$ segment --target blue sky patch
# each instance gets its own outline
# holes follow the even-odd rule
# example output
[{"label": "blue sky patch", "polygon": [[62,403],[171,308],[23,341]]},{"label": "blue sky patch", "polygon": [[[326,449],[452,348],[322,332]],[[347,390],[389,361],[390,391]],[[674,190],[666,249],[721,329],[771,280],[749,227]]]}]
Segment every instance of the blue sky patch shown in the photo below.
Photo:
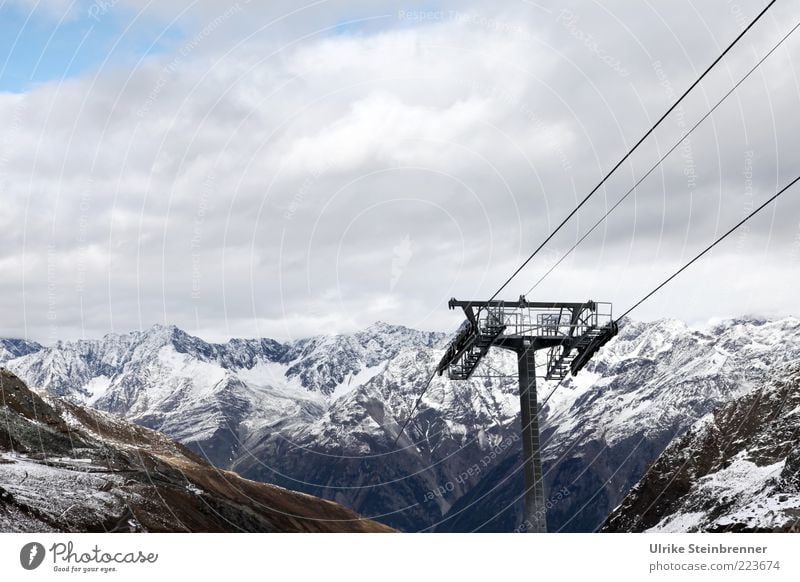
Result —
[{"label": "blue sky patch", "polygon": [[0,92],[23,92],[40,83],[73,77],[89,70],[102,66],[134,62],[146,55],[167,52],[185,35],[178,28],[168,29],[151,21],[132,21],[133,15],[115,8],[103,14],[92,17],[87,9],[75,8],[68,18],[61,19],[59,15],[38,10],[32,13],[19,7],[7,4],[0,9]]}]

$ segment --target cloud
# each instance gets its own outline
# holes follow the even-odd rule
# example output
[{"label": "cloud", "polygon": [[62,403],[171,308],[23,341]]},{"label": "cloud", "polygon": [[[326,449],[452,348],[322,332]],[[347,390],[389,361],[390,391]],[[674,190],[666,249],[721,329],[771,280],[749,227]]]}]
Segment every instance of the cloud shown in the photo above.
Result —
[{"label": "cloud", "polygon": [[[320,3],[293,12],[289,4],[244,4],[226,17],[217,3],[159,3],[147,13],[166,27],[185,8],[184,34],[171,53],[149,56],[133,69],[106,68],[60,83],[45,83],[22,95],[0,94],[0,186],[6,203],[0,211],[0,281],[4,335],[27,335],[44,340],[138,328],[160,320],[211,336],[250,335],[296,336],[349,329],[380,319],[429,328],[454,328],[458,315],[445,309],[448,298],[489,296],[714,56],[740,26],[725,1],[692,13],[618,3],[601,7],[573,6],[568,26],[560,7],[450,8],[410,16],[408,4],[386,5],[385,18],[367,3]],[[624,307],[785,182],[798,164],[798,93],[792,40],[678,150],[536,290],[536,297],[610,300]],[[788,313],[795,309],[790,294],[773,292],[777,278],[783,290],[797,283],[798,264],[799,200],[789,194],[774,213],[768,213],[674,287],[692,296],[684,302],[671,293],[641,311],[641,317],[677,316],[691,320],[752,312]],[[509,298],[525,291],[728,89],[787,28],[775,13],[597,195],[508,290]],[[122,0],[113,10],[140,10],[145,4]]]}]

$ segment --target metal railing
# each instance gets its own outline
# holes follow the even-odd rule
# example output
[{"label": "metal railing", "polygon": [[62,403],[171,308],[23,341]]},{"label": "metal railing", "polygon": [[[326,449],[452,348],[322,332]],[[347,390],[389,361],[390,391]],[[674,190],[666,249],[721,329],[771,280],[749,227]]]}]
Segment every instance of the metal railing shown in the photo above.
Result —
[{"label": "metal railing", "polygon": [[560,308],[542,308],[534,307],[528,308],[493,306],[485,308],[480,314],[479,327],[481,333],[489,334],[499,327],[505,326],[504,336],[575,337],[609,324],[613,321],[612,304],[607,302],[594,302],[581,309],[574,321],[572,310]]}]

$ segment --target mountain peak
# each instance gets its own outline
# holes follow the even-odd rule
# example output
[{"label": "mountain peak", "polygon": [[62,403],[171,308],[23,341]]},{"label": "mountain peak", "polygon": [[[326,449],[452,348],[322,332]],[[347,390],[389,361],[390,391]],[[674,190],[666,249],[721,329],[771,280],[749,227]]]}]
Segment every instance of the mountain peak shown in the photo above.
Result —
[{"label": "mountain peak", "polygon": [[0,338],[0,362],[4,362],[9,360],[27,355],[41,350],[42,346],[36,342],[29,341],[21,339],[5,338]]},{"label": "mountain peak", "polygon": [[[157,325],[142,331],[71,343],[10,361],[7,366],[27,383],[161,431],[198,450],[223,468],[234,467],[250,478],[292,487],[301,483],[305,492],[329,495],[336,487],[338,498],[360,509],[366,508],[356,486],[364,483],[364,455],[379,457],[398,450],[391,444],[436,361],[447,334],[420,331],[379,321],[354,333],[320,336],[283,344],[263,339],[208,343],[173,326]],[[758,385],[767,370],[799,360],[800,330],[797,319],[785,319],[762,325],[734,325],[725,333],[704,333],[671,320],[639,322],[626,320],[625,329],[595,356],[586,370],[559,389],[545,411],[548,440],[543,456],[552,469],[550,487],[567,486],[576,493],[570,501],[555,507],[548,518],[556,528],[569,523],[569,530],[592,531],[601,523],[674,436],[721,403],[740,396]],[[392,524],[414,531],[442,521],[444,510],[475,484],[460,483],[464,488],[423,507],[414,492],[430,486],[418,479],[411,488],[391,488],[399,471],[411,475],[420,461],[436,467],[435,481],[443,482],[462,472],[499,443],[515,444],[506,454],[517,454],[519,402],[513,355],[492,349],[486,360],[499,374],[449,385],[438,378],[406,430],[418,445],[404,466],[372,464],[368,475],[390,488],[377,510],[392,517]],[[617,477],[604,488],[604,500],[586,498],[581,491],[593,491],[613,473]],[[507,480],[503,495],[518,498],[523,483]],[[595,458],[597,447],[609,452],[602,460],[587,466],[582,459]],[[506,531],[517,528],[518,504],[514,506]],[[487,497],[486,516],[499,515],[497,507]],[[575,485],[575,463],[586,473]],[[411,513],[398,511],[407,506],[418,507]],[[553,461],[567,458],[561,468]],[[287,450],[287,440],[299,446]],[[619,459],[633,459],[620,467]]]},{"label": "mountain peak", "polygon": [[379,333],[393,333],[395,332],[409,329],[404,326],[400,325],[392,324],[379,320],[364,328],[364,331],[368,332]]},{"label": "mountain peak", "polygon": [[195,337],[173,324],[168,325],[160,324],[156,324],[141,332],[131,334],[139,340],[139,343],[143,343],[159,347],[170,345],[174,345],[180,352],[185,350],[181,348],[186,348],[193,346],[205,352],[208,344],[199,338]]},{"label": "mountain peak", "polygon": [[178,334],[185,334],[185,332],[174,324],[167,324],[155,323],[149,328],[145,329],[142,333],[145,335],[168,336],[174,336]]},{"label": "mountain peak", "polygon": [[[0,493],[0,532],[14,531],[77,532],[95,531],[208,532],[390,532],[390,528],[366,519],[340,505],[266,484],[245,480],[229,470],[223,473],[184,446],[159,433],[60,399],[40,396],[10,372],[0,370],[0,414],[5,420],[0,426],[0,459],[4,477]],[[158,467],[158,480],[150,478],[154,467]]]}]

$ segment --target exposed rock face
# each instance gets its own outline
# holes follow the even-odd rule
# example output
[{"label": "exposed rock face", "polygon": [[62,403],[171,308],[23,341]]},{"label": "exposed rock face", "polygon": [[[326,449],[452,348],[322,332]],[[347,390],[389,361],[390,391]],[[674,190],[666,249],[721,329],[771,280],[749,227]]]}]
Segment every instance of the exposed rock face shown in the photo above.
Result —
[{"label": "exposed rock face", "polygon": [[[727,321],[703,330],[688,329],[683,323],[668,320],[647,324],[627,322],[616,338],[603,349],[579,376],[567,382],[550,400],[542,431],[546,488],[551,502],[548,514],[549,531],[595,531],[668,444],[700,418],[720,404],[747,393],[761,385],[768,371],[796,360],[800,351],[800,327],[797,318],[769,322],[755,319]],[[459,500],[437,529],[461,531],[511,531],[521,522],[521,507],[518,500],[524,485],[518,462],[511,460],[496,468],[482,485]]]},{"label": "exposed rock face", "polygon": [[[409,348],[388,362],[384,370],[366,384],[335,400],[313,422],[300,426],[276,423],[243,433],[243,448],[249,453],[236,460],[233,467],[249,477],[320,495],[359,509],[363,514],[408,531],[423,529],[439,521],[455,499],[479,481],[480,475],[461,480],[456,478],[496,446],[518,446],[518,401],[515,382],[511,380],[492,389],[478,381],[455,385],[436,379],[405,434],[394,444],[400,428],[441,352]],[[445,489],[443,495],[433,495],[441,487]],[[507,363],[498,358],[498,365]]]},{"label": "exposed rock face", "polygon": [[43,346],[35,342],[30,342],[25,340],[4,338],[0,338],[0,364],[4,363],[10,360],[24,356],[41,350]]},{"label": "exposed rock face", "polygon": [[91,411],[55,398],[42,396],[28,389],[21,380],[2,369],[0,378],[0,532],[92,532],[115,531],[188,532],[273,532],[388,531],[385,526],[361,518],[351,511],[331,502],[244,479],[231,472],[215,469],[186,448],[165,436],[100,412]]},{"label": "exposed rock face", "polygon": [[602,531],[737,531],[797,531],[800,523],[800,366],[795,364],[776,371],[763,387],[722,406],[696,423],[684,436],[671,444],[653,464],[641,480],[608,518]]},{"label": "exposed rock face", "polygon": [[[487,359],[492,377],[456,383],[437,377],[396,447],[396,435],[445,346],[446,336],[379,323],[358,333],[281,343],[265,339],[210,344],[172,327],[157,326],[144,332],[110,336],[98,341],[64,343],[9,361],[8,366],[30,384],[169,434],[220,467],[237,471],[246,476],[337,501],[403,530],[512,531],[520,525],[522,480],[519,468],[519,403],[514,356],[494,349]],[[559,496],[547,516],[550,531],[595,531],[668,444],[712,409],[759,386],[767,370],[800,357],[800,321],[793,318],[768,321],[753,319],[729,320],[701,330],[670,320],[648,323],[624,322],[620,332],[577,377],[564,382],[541,415],[548,496]],[[543,382],[539,387],[540,400],[552,387]]]}]

